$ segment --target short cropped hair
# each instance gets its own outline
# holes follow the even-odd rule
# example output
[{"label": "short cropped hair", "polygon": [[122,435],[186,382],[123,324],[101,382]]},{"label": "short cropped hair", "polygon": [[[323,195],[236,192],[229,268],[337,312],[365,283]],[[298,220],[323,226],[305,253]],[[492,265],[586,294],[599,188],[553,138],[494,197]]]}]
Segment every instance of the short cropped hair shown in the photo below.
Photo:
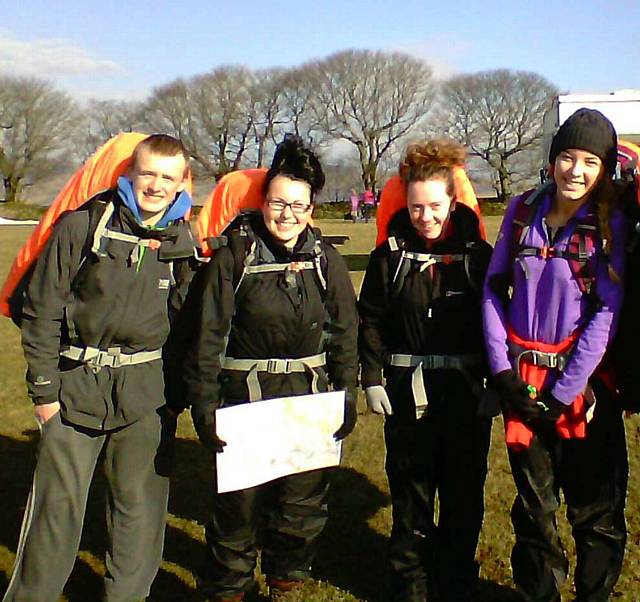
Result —
[{"label": "short cropped hair", "polygon": [[182,155],[185,161],[185,177],[190,173],[190,156],[183,143],[178,138],[165,134],[152,134],[138,143],[134,149],[132,156],[132,161],[131,165],[135,167],[140,150],[146,150],[151,153],[163,156],[171,157],[179,154]]}]

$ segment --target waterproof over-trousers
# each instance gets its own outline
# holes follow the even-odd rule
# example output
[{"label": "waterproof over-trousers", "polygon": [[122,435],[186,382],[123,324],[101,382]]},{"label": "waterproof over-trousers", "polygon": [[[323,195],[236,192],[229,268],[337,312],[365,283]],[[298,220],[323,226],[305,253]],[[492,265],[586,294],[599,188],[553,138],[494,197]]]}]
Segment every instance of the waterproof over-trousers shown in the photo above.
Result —
[{"label": "waterproof over-trousers", "polygon": [[[391,585],[392,599],[397,602],[422,602],[437,591],[443,601],[470,601],[477,582],[478,568],[475,562],[475,554],[484,512],[483,488],[486,476],[491,424],[490,419],[477,417],[477,400],[470,395],[465,398],[447,399],[447,403],[418,420],[388,416],[385,423],[385,436],[387,452],[386,466],[393,506],[393,523],[390,545]],[[437,492],[439,503],[439,516],[437,526],[434,522],[434,505]]]},{"label": "waterproof over-trousers", "polygon": [[75,426],[64,421],[58,413],[44,424],[38,449],[38,457],[32,486],[25,512],[13,575],[2,602],[57,602],[74,565],[79,546],[89,489],[99,457],[104,452],[104,469],[107,480],[107,523],[110,545],[106,555],[106,574],[104,580],[104,600],[111,602],[130,602],[146,598],[159,567],[163,548],[175,421],[161,410],[149,413],[134,423],[113,431],[97,431]]},{"label": "waterproof over-trousers", "polygon": [[555,514],[560,504],[559,489],[563,491],[576,548],[577,558],[575,573],[576,601],[581,602],[607,602],[620,574],[626,538],[624,510],[628,475],[628,463],[622,414],[608,390],[596,380],[593,384],[597,400],[594,416],[588,426],[586,439],[561,439],[556,435],[554,425],[534,426],[534,437],[528,450],[508,453],[518,493],[512,509],[512,519],[517,540],[511,556],[514,580],[527,601],[544,602],[559,600],[559,590],[567,578],[569,564],[558,535]]},{"label": "waterproof over-trousers", "polygon": [[210,519],[206,528],[207,554],[199,578],[199,589],[202,594],[216,598],[228,598],[252,589],[258,548],[262,548],[261,563],[262,573],[272,579],[289,580],[303,580],[309,577],[317,540],[327,522],[327,507],[326,500],[329,487],[329,470],[321,469],[284,477],[256,487],[220,494],[214,494]]}]

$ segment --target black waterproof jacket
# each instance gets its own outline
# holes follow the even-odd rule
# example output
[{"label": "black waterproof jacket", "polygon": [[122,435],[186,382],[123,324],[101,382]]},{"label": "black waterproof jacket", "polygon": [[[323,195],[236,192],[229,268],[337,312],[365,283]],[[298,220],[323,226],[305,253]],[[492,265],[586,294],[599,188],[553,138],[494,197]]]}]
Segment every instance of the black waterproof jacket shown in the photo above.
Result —
[{"label": "black waterproof jacket", "polygon": [[[66,215],[59,221],[36,264],[26,293],[23,311],[22,338],[25,357],[28,365],[27,382],[30,395],[36,405],[60,401],[63,418],[75,424],[96,429],[111,429],[126,425],[164,404],[164,381],[161,360],[116,368],[104,367],[95,372],[86,364],[59,356],[61,348],[70,344],[80,347],[90,346],[105,350],[118,346],[123,353],[159,350],[169,334],[170,320],[169,313],[170,297],[182,297],[189,282],[183,278],[185,257],[194,254],[188,223],[180,222],[158,232],[139,226],[130,210],[122,204],[115,190],[109,190],[98,195],[77,210]],[[100,257],[91,251],[90,229],[95,227],[96,215],[101,215],[106,202],[114,202],[115,210],[106,226],[111,230],[140,237],[157,239],[160,243],[158,251],[147,247],[136,262],[132,256],[133,243],[103,238]],[[171,303],[176,308],[180,303],[172,298]]]},{"label": "black waterproof jacket", "polygon": [[[394,236],[408,251],[437,254],[453,254],[468,253],[467,267],[463,262],[439,263],[427,267],[413,260],[399,291],[393,281],[400,259],[400,251],[392,251],[387,242],[372,252],[363,283],[359,303],[361,322],[359,340],[363,387],[383,384],[383,373],[395,413],[413,415],[411,381],[412,369],[389,366],[390,356],[394,353],[417,355],[484,354],[480,301],[483,281],[491,254],[491,246],[481,239],[477,216],[465,206],[458,204],[451,216],[450,230],[446,239],[434,243],[430,248],[412,227],[407,209],[400,210],[389,223],[389,235]],[[460,374],[450,370],[430,370],[425,384],[431,407],[445,401],[447,379],[461,380]],[[486,370],[474,371],[479,379],[486,374]]]},{"label": "black waterproof jacket", "polygon": [[[357,379],[357,332],[358,322],[355,297],[345,262],[336,250],[329,244],[321,242],[323,271],[326,276],[326,292],[320,284],[318,274],[313,270],[302,270],[295,273],[295,282],[288,281],[283,272],[277,272],[245,275],[236,294],[237,266],[243,259],[230,247],[224,247],[215,253],[211,261],[194,279],[185,308],[194,321],[191,326],[192,338],[187,350],[184,375],[194,416],[211,416],[217,407],[248,401],[247,372],[221,369],[221,356],[239,359],[299,358],[327,351],[326,371],[320,367],[320,390],[327,390],[327,378],[336,390],[345,390],[353,397]],[[304,261],[312,259],[317,233],[308,227],[300,236],[294,249],[290,251],[276,241],[267,230],[261,214],[251,216],[250,228],[278,262]],[[263,399],[311,393],[311,379],[307,373],[273,374],[260,372],[259,379]]]}]

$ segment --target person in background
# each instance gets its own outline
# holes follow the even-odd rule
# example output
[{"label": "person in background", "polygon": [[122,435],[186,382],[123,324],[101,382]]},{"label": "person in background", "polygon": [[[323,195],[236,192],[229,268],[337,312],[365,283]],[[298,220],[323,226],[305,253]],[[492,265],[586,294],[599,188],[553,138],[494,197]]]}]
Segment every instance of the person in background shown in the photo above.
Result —
[{"label": "person in background", "polygon": [[349,198],[350,203],[351,207],[351,218],[354,223],[356,222],[359,216],[360,210],[360,198],[355,189],[352,188]]},{"label": "person in background", "polygon": [[368,189],[364,192],[363,197],[362,216],[367,224],[373,212],[376,202],[376,198],[372,191]]}]

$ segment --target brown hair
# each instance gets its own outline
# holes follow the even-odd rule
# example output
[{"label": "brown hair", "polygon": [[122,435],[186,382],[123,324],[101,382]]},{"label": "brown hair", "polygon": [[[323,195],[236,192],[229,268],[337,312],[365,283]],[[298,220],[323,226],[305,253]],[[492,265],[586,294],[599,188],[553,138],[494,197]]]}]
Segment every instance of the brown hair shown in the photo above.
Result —
[{"label": "brown hair", "polygon": [[466,152],[463,146],[452,140],[444,138],[440,138],[421,142],[411,143],[407,148],[399,166],[399,174],[407,187],[411,182],[435,179],[443,179],[447,185],[447,194],[454,196],[454,187],[453,168],[463,165]]},{"label": "brown hair", "polygon": [[188,152],[182,142],[178,139],[169,135],[163,134],[152,134],[137,144],[132,154],[132,160],[131,165],[135,167],[140,150],[146,150],[154,154],[170,157],[181,154],[185,161],[185,178],[190,172],[190,157]]},{"label": "brown hair", "polygon": [[[597,220],[599,233],[602,240],[602,244],[603,252],[608,256],[611,254],[613,245],[619,241],[613,241],[610,225],[610,218],[613,210],[621,204],[625,190],[624,186],[619,183],[612,180],[603,168],[604,173],[594,189],[590,192],[590,197]],[[620,277],[609,263],[609,274],[611,279],[616,283],[620,283]]]}]

